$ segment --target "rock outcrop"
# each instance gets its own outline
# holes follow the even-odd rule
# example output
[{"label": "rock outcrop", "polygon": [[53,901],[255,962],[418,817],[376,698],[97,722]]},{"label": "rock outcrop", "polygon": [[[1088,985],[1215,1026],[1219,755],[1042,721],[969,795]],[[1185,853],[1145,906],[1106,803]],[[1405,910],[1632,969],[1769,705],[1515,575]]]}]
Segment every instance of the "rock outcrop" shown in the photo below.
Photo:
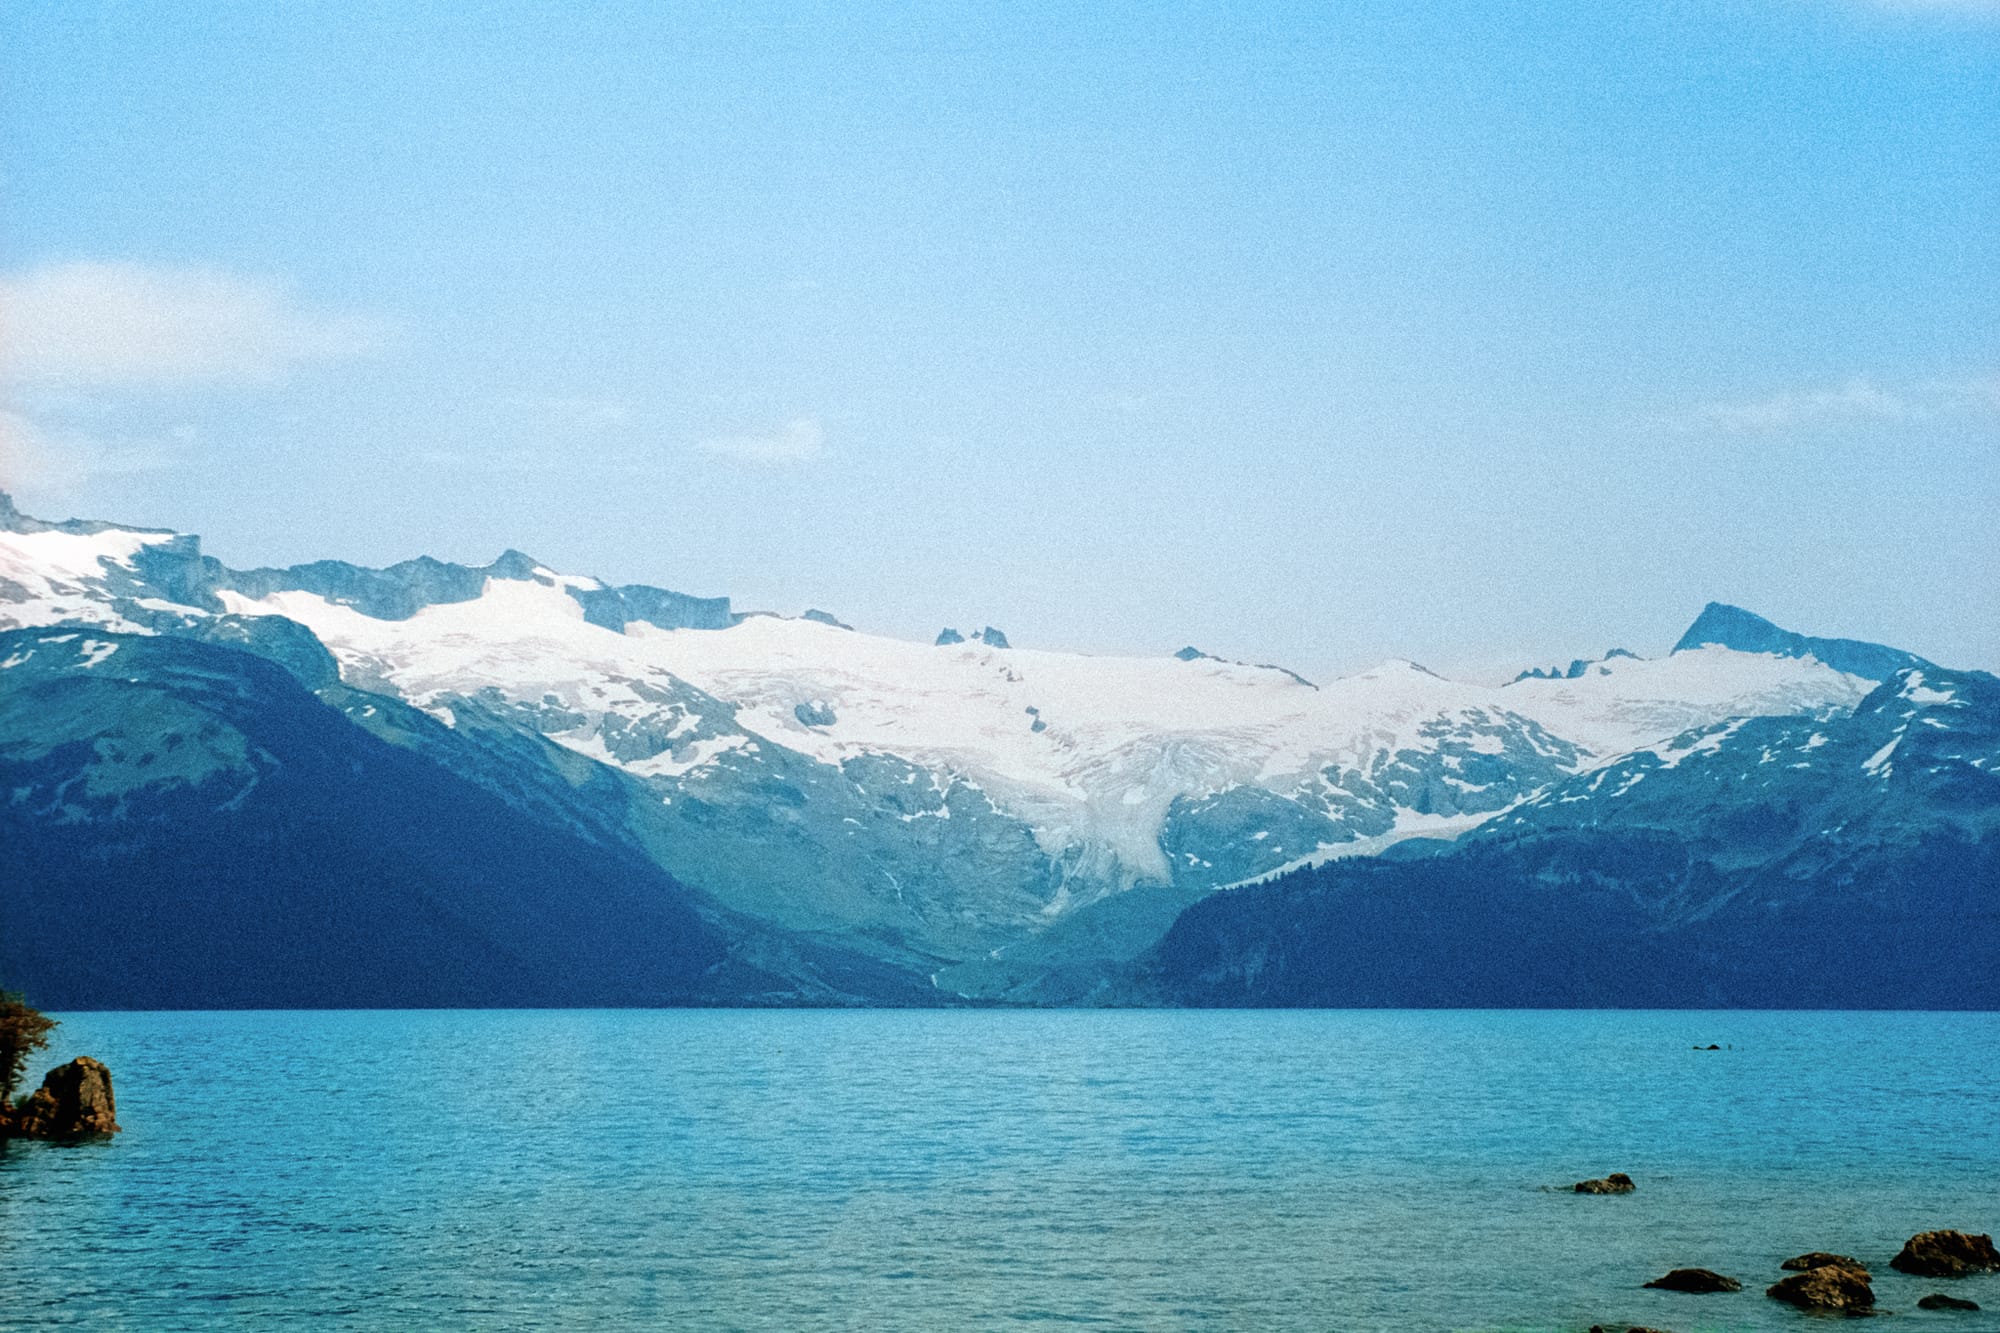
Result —
[{"label": "rock outcrop", "polygon": [[1806,1310],[1859,1312],[1873,1309],[1875,1299],[1867,1273],[1856,1268],[1829,1264],[1810,1268],[1786,1278],[1768,1288],[1767,1296]]},{"label": "rock outcrop", "polygon": [[1695,1294],[1704,1294],[1742,1291],[1742,1285],[1739,1280],[1702,1268],[1674,1269],[1662,1277],[1643,1284],[1646,1288],[1667,1290]]},{"label": "rock outcrop", "polygon": [[121,1132],[115,1120],[115,1104],[110,1073],[102,1063],[88,1057],[81,1057],[48,1072],[41,1088],[17,1105],[6,1125],[6,1132],[17,1137],[60,1140],[85,1138]]},{"label": "rock outcrop", "polygon": [[1931,1294],[1920,1299],[1917,1304],[1920,1309],[1928,1310],[1977,1311],[1981,1309],[1979,1303],[1942,1294]]},{"label": "rock outcrop", "polygon": [[1603,1178],[1582,1181],[1575,1184],[1574,1192],[1580,1194],[1625,1194],[1635,1192],[1636,1186],[1632,1179],[1624,1173],[1612,1173]]},{"label": "rock outcrop", "polygon": [[1975,1234],[1953,1230],[1933,1230],[1913,1236],[1891,1262],[1891,1268],[1916,1276],[1958,1278],[1980,1273],[2000,1271],[2000,1255],[1990,1234]]}]

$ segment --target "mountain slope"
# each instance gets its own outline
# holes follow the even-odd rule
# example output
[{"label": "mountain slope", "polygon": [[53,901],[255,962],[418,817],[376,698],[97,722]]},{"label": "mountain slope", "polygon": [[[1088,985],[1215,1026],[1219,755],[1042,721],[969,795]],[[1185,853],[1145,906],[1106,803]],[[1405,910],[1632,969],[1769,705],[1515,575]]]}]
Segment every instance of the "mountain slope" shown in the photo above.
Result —
[{"label": "mountain slope", "polygon": [[1761,617],[1737,607],[1711,601],[1674,647],[1676,652],[1714,645],[1742,652],[1797,658],[1810,657],[1841,671],[1879,682],[1903,670],[1935,666],[1914,654],[1866,641],[1811,637],[1787,631]]},{"label": "mountain slope", "polygon": [[1989,1008],[2000,1004],[2000,682],[1982,673],[1910,669],[1881,685],[1848,717],[1745,719],[1688,733],[1555,787],[1437,856],[1407,861],[1349,862],[1212,897],[1187,910],[1139,968],[1130,994],[1162,1002],[1208,1005],[1499,1005]]},{"label": "mountain slope", "polygon": [[[377,739],[313,696],[280,666],[246,652],[171,638],[47,630],[0,633],[0,837],[0,973],[54,1007],[148,1007],[675,1004],[802,997],[732,950],[728,933],[704,917],[691,893],[587,818],[540,819],[413,751]],[[352,707],[394,714],[399,704],[354,696]]]}]

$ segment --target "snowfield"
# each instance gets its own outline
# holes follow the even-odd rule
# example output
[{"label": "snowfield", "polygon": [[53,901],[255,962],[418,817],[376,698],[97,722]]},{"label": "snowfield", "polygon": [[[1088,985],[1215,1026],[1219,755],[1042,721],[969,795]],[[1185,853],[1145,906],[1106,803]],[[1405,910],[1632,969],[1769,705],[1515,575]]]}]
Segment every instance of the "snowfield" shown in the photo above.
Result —
[{"label": "snowfield", "polygon": [[[347,684],[397,695],[454,726],[472,700],[578,753],[647,781],[664,806],[726,774],[742,791],[808,760],[868,803],[887,799],[879,784],[928,781],[935,799],[893,816],[903,825],[952,817],[951,792],[967,790],[1028,830],[1042,853],[1063,867],[1053,904],[1067,905],[1080,875],[1117,888],[1140,880],[1224,883],[1286,865],[1376,851],[1410,835],[1455,836],[1567,776],[1733,718],[1849,711],[1873,685],[1810,658],[1697,646],[1651,660],[1616,654],[1568,679],[1528,678],[1500,687],[1448,680],[1402,659],[1317,686],[1284,671],[1200,657],[1095,657],[967,641],[941,646],[870,635],[816,619],[747,615],[726,628],[665,628],[630,615],[586,617],[585,601],[620,596],[595,579],[558,573],[511,552],[485,571],[429,564],[387,602],[377,594],[398,572],[353,570],[316,593],[293,571],[234,572],[202,564],[193,538],[90,524],[40,525],[7,507],[0,523],[0,627],[71,623],[119,632],[188,632],[216,614],[287,618],[307,628],[333,653]],[[847,807],[836,821],[854,827],[864,816]]]},{"label": "snowfield", "polygon": [[[1132,867],[1158,872],[1160,831],[1173,802],[1247,784],[1289,796],[1335,772],[1371,773],[1390,755],[1430,753],[1448,736],[1488,755],[1522,743],[1547,756],[1553,739],[1571,743],[1581,768],[1733,716],[1851,708],[1872,685],[1809,660],[1704,647],[1659,659],[1613,658],[1574,680],[1527,679],[1500,688],[1447,680],[1399,659],[1316,688],[1281,670],[1204,659],[1098,657],[969,643],[941,647],[871,635],[810,620],[755,615],[726,630],[662,629],[636,622],[621,633],[589,622],[566,587],[582,582],[539,569],[531,580],[490,579],[476,600],[429,606],[404,621],[377,619],[309,592],[220,596],[233,614],[286,616],[307,626],[331,649],[355,684],[380,684],[447,717],[451,698],[493,691],[508,700],[577,716],[580,724],[548,733],[561,744],[644,777],[681,776],[759,739],[834,765],[866,753],[891,754],[933,773],[940,785],[968,781],[1032,827],[1048,852],[1088,840],[1109,846]],[[723,732],[640,757],[619,758],[603,740],[605,721],[654,723],[668,740],[692,735],[703,721]],[[1431,812],[1404,808],[1399,823],[1417,832]],[[1457,833],[1482,819],[1458,814],[1435,831]]]}]

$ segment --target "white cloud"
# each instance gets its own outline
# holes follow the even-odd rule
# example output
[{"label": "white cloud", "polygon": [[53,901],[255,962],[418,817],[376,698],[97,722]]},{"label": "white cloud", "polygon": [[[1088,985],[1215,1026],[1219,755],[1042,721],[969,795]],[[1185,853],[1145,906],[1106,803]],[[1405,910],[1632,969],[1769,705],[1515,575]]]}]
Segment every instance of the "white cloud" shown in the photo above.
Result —
[{"label": "white cloud", "polygon": [[1837,389],[1782,393],[1754,401],[1710,405],[1699,414],[1706,424],[1742,433],[1778,433],[1802,427],[1866,420],[1893,420],[1913,415],[1913,408],[1902,396],[1881,389],[1865,378],[1855,378]]},{"label": "white cloud", "polygon": [[699,441],[697,448],[708,453],[742,462],[773,466],[809,462],[826,454],[823,429],[817,419],[805,417],[793,420],[777,433],[758,436],[716,437]]},{"label": "white cloud", "polygon": [[1938,381],[1928,386],[1950,405],[1982,412],[2000,412],[2000,373],[1963,379]]},{"label": "white cloud", "polygon": [[[172,466],[179,460],[176,449],[159,442],[105,439],[64,429],[50,429],[20,413],[0,409],[0,491],[57,495],[75,489],[90,478],[150,471]],[[182,446],[192,441],[190,429],[182,426],[172,434]]]},{"label": "white cloud", "polygon": [[53,456],[42,433],[26,418],[16,413],[0,411],[0,491],[29,490],[45,485],[51,473]]},{"label": "white cloud", "polygon": [[170,386],[235,381],[271,381],[298,365],[364,356],[384,343],[388,331],[381,320],[305,309],[282,284],[208,269],[161,267],[121,262],[83,261],[44,265],[0,276],[0,344],[7,377],[27,383],[62,386]]}]

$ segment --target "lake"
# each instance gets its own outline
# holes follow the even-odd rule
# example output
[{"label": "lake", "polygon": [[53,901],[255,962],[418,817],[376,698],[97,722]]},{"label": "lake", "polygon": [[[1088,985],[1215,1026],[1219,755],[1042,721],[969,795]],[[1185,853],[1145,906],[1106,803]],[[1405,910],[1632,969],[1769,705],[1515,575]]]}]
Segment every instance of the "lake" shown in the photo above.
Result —
[{"label": "lake", "polygon": [[[1903,1278],[1886,1267],[1905,1237],[1931,1227],[2000,1230],[2000,1015],[1644,1012],[455,1011],[69,1014],[31,1073],[84,1053],[113,1069],[123,1135],[77,1148],[15,1142],[0,1153],[0,1323],[10,1328],[201,1328],[229,1322],[363,1329],[632,1327],[873,1330],[1094,1326],[1119,1329],[1566,1330],[1637,1322],[1679,1332],[1817,1328],[1761,1294],[1789,1254],[1827,1248],[1873,1261],[1878,1299],[1912,1327],[1969,1328],[1965,1317],[1917,1312],[1916,1297],[1936,1289],[1978,1300],[2000,1319],[2000,1276],[1948,1283]],[[1640,1287],[1675,1266],[1707,1266],[1744,1280],[1743,1294],[1689,1297]],[[1567,1185],[1618,1170],[1638,1179],[1631,1197],[1577,1197]]]}]

